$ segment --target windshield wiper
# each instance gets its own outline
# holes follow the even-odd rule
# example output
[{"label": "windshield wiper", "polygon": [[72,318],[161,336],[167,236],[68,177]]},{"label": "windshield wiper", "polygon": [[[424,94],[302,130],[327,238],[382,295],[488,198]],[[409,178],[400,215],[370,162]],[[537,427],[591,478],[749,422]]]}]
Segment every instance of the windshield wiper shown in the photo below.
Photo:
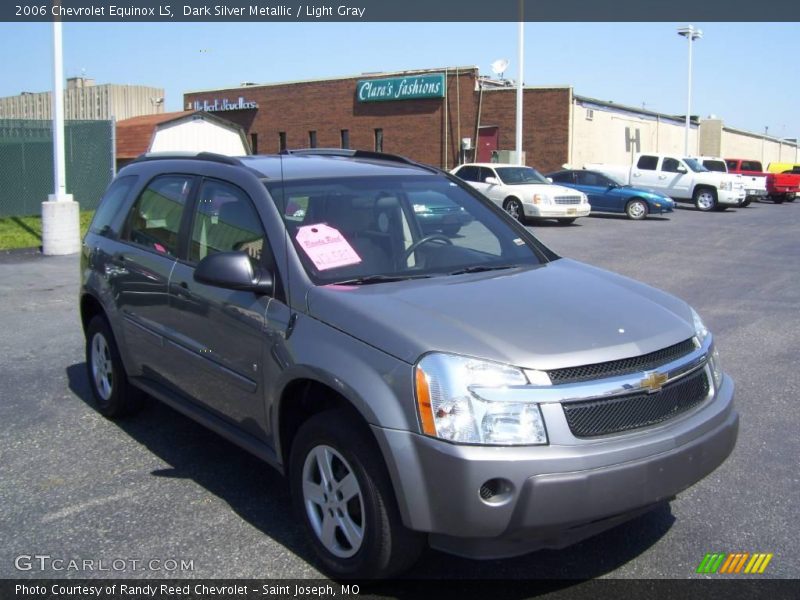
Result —
[{"label": "windshield wiper", "polygon": [[457,270],[452,272],[448,273],[448,275],[458,275],[462,274],[483,272],[497,270],[502,270],[514,268],[518,265],[509,264],[511,265],[476,265]]},{"label": "windshield wiper", "polygon": [[333,282],[327,285],[365,285],[378,283],[395,282],[413,279],[428,278],[432,276],[430,275],[370,275],[339,281]]}]

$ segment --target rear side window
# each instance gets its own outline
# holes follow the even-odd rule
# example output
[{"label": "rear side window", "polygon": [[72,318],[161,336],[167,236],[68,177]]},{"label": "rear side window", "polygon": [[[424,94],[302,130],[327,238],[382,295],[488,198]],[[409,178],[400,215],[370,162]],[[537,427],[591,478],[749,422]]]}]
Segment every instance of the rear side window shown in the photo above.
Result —
[{"label": "rear side window", "polygon": [[260,223],[259,217],[248,195],[241,189],[225,182],[214,180],[204,180],[198,196],[197,209],[193,220],[191,244],[189,251],[189,261],[198,262],[210,254],[219,252],[244,251],[256,262],[260,261],[265,241],[265,235]]},{"label": "rear side window", "polygon": [[597,174],[593,172],[580,172],[576,174],[578,183],[582,185],[601,186],[605,183],[603,179]]},{"label": "rear side window", "polygon": [[559,173],[555,173],[549,176],[554,182],[563,183],[574,183],[574,177],[573,173],[569,172],[561,172]]},{"label": "rear side window", "polygon": [[658,163],[658,157],[656,156],[643,155],[639,159],[637,163],[637,168],[644,170],[656,170]]},{"label": "rear side window", "polygon": [[756,161],[741,161],[741,170],[748,171],[763,172],[762,164]]},{"label": "rear side window", "polygon": [[113,232],[112,227],[112,223],[119,212],[122,208],[130,190],[136,180],[136,176],[126,176],[115,180],[106,191],[96,211],[90,226],[89,230],[94,233],[101,235],[107,235]]},{"label": "rear side window", "polygon": [[479,168],[474,166],[464,166],[455,173],[458,177],[465,181],[478,182]]},{"label": "rear side window", "polygon": [[143,191],[134,204],[129,215],[123,239],[160,253],[173,256],[177,255],[178,236],[183,210],[191,189],[192,177],[180,175],[167,175],[155,178]]}]

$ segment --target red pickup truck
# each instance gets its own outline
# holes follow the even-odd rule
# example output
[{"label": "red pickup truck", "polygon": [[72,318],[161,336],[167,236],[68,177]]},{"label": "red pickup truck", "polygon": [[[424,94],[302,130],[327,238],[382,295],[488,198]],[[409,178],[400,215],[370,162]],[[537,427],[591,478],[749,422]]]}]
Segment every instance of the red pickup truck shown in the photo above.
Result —
[{"label": "red pickup truck", "polygon": [[800,192],[800,174],[784,173],[776,173],[764,172],[761,161],[731,158],[726,158],[725,161],[727,165],[729,173],[745,175],[762,176],[766,177],[766,183],[768,196],[774,203],[779,204],[785,201],[792,202]]}]

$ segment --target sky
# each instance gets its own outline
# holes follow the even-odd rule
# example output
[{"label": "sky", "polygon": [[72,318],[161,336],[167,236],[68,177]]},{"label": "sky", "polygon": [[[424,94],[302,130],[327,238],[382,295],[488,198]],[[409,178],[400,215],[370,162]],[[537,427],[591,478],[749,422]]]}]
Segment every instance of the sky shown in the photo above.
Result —
[{"label": "sky", "polygon": [[[368,72],[478,65],[482,74],[491,75],[491,62],[503,57],[511,61],[505,77],[517,79],[517,23],[65,23],[63,27],[64,77],[86,75],[101,83],[131,83],[165,88],[165,110],[181,110],[184,92],[235,86],[244,81],[268,83],[354,75]],[[570,85],[576,94],[671,114],[685,114],[687,97],[688,42],[675,31],[686,23],[531,23],[525,24],[524,83],[531,86]],[[705,36],[694,43],[692,115],[721,117],[727,126],[763,133],[780,138],[800,136],[800,72],[795,65],[800,52],[800,32],[797,23],[692,23],[703,30]],[[0,23],[0,97],[52,89],[52,26],[48,23]]]}]

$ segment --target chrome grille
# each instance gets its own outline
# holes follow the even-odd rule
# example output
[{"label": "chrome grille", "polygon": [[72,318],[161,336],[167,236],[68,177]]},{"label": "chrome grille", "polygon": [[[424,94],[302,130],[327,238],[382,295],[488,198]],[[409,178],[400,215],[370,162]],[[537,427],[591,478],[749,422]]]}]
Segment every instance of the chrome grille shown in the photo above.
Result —
[{"label": "chrome grille", "polygon": [[622,432],[657,424],[673,418],[699,404],[708,396],[710,388],[705,369],[700,369],[694,373],[665,386],[661,391],[654,393],[640,393],[603,399],[561,404],[571,431],[576,437],[591,437]]},{"label": "chrome grille", "polygon": [[565,205],[571,205],[580,204],[581,198],[580,196],[555,196],[554,200],[556,204]]},{"label": "chrome grille", "polygon": [[553,384],[564,384],[611,377],[633,373],[639,371],[647,371],[677,359],[688,354],[696,349],[695,342],[691,338],[672,346],[643,355],[607,362],[565,368],[547,371]]}]

